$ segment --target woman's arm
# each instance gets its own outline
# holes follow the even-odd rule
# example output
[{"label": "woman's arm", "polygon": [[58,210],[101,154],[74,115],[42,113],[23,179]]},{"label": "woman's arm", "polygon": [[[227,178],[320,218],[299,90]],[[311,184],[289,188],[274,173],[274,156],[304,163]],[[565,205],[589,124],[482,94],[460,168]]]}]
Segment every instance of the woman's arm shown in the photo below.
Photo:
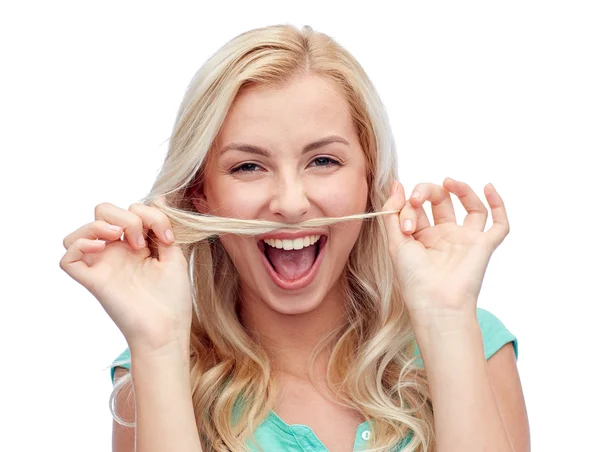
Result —
[{"label": "woman's arm", "polygon": [[[482,334],[475,314],[471,317],[459,317],[452,319],[432,319],[413,326],[416,338],[429,381],[435,418],[434,422],[439,452],[461,451],[466,452],[496,451],[501,452],[525,452],[529,450],[529,439],[520,437],[529,433],[526,425],[518,430],[520,436],[511,438],[504,424],[490,377],[484,352]],[[511,400],[518,400],[519,406],[511,407],[512,413],[525,411],[523,397],[512,397]]]},{"label": "woman's arm", "polygon": [[519,452],[531,452],[531,445],[529,423],[523,390],[518,370],[515,349],[511,341],[503,346],[487,360],[488,370],[498,405],[509,437],[512,443],[513,450]]},{"label": "woman's arm", "polygon": [[167,451],[190,452],[201,452],[202,450],[193,409],[189,373],[190,369],[189,354],[189,346],[175,342],[158,350],[149,351],[131,348],[131,370],[135,399],[136,426],[135,437],[135,452],[163,452]]},{"label": "woman's arm", "polygon": [[[124,426],[113,420],[112,447],[112,452],[135,452],[135,428]],[[121,389],[115,399],[115,404],[114,408],[117,415],[128,423],[134,422],[135,418],[135,404],[133,394],[132,386],[128,384]],[[116,382],[126,375],[129,371],[125,368],[116,366],[114,374],[114,381]]]}]

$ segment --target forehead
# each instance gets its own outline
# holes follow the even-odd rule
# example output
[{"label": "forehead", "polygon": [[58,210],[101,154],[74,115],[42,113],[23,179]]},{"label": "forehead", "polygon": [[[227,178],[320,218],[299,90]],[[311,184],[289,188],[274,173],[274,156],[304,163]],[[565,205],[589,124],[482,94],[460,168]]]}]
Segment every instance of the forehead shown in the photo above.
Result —
[{"label": "forehead", "polygon": [[220,134],[221,145],[234,141],[245,141],[253,144],[277,147],[277,145],[291,145],[300,148],[309,142],[327,135],[338,134],[353,142],[357,140],[348,104],[344,96],[336,85],[322,78],[310,74],[296,77],[280,87],[266,86],[252,86],[241,91],[229,111]]}]

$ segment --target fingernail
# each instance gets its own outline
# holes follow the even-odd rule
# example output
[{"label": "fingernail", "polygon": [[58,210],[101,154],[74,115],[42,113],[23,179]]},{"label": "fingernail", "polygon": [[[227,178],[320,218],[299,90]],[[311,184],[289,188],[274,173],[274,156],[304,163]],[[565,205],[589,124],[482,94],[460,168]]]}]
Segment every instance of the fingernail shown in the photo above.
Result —
[{"label": "fingernail", "polygon": [[174,235],[172,229],[167,229],[165,233],[165,238],[166,236],[167,240],[172,241],[174,240]]},{"label": "fingernail", "polygon": [[419,198],[420,194],[420,192],[416,191],[412,194],[411,198]]},{"label": "fingernail", "polygon": [[117,231],[121,230],[121,227],[116,225],[108,224],[106,227],[111,230],[113,231]]},{"label": "fingernail", "polygon": [[399,186],[398,182],[394,180],[392,186],[392,194],[395,194],[398,190]]},{"label": "fingernail", "polygon": [[140,247],[144,247],[145,245],[145,241],[143,236],[139,236],[138,240],[138,244]]},{"label": "fingernail", "polygon": [[403,229],[406,231],[408,231],[412,229],[412,220],[408,219],[405,219],[403,225]]}]

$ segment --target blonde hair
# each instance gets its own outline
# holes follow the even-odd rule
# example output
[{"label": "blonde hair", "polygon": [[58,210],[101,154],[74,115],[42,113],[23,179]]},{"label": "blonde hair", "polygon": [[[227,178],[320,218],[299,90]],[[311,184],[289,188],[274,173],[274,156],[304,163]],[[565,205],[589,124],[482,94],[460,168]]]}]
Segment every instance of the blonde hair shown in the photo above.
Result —
[{"label": "blonde hair", "polygon": [[[315,350],[313,357],[327,345],[333,348],[327,371],[327,383],[343,405],[358,411],[372,423],[370,446],[373,450],[391,450],[412,431],[412,438],[403,451],[435,451],[432,407],[425,371],[416,364],[414,335],[391,264],[383,221],[381,209],[389,195],[397,166],[395,146],[386,111],[371,81],[354,57],[330,37],[307,26],[300,29],[288,24],[259,28],[244,33],[229,41],[202,66],[192,79],[179,109],[164,164],[149,194],[140,202],[160,208],[170,218],[177,240],[190,264],[191,282],[195,290],[190,349],[192,396],[199,434],[205,450],[228,451],[248,450],[245,443],[274,406],[274,384],[268,354],[244,327],[237,316],[239,275],[218,237],[222,233],[259,234],[283,227],[290,229],[329,224],[366,217],[341,277],[347,312],[344,326],[327,337]],[[367,213],[343,218],[315,219],[295,225],[252,220],[213,217],[198,214],[192,203],[193,190],[201,183],[203,166],[239,89],[255,85],[282,86],[295,75],[319,76],[339,87],[345,95],[367,161],[368,200]],[[129,373],[115,383],[110,403],[112,415],[122,425],[134,426],[115,414],[114,403],[117,392],[132,381]],[[234,422],[231,417],[241,400],[243,406]],[[155,202],[160,195],[166,195],[166,204]]]}]

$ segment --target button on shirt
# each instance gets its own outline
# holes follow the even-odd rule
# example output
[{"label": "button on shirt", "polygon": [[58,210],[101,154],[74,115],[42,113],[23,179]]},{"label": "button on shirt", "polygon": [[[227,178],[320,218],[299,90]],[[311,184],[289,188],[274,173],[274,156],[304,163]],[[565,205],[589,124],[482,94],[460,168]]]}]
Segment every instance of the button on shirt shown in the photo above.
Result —
[{"label": "button on shirt", "polygon": [[[318,438],[310,427],[304,425],[298,424],[289,425],[277,416],[275,412],[271,411],[266,419],[255,432],[255,438],[265,452],[278,451],[309,452],[328,452],[327,448]],[[358,426],[357,428],[353,450],[358,451],[366,450],[368,446],[368,442],[371,436],[370,423],[367,421]],[[412,432],[398,444],[394,450],[400,452],[413,436]],[[255,445],[250,440],[247,444],[252,452],[258,452],[260,449]]]}]

